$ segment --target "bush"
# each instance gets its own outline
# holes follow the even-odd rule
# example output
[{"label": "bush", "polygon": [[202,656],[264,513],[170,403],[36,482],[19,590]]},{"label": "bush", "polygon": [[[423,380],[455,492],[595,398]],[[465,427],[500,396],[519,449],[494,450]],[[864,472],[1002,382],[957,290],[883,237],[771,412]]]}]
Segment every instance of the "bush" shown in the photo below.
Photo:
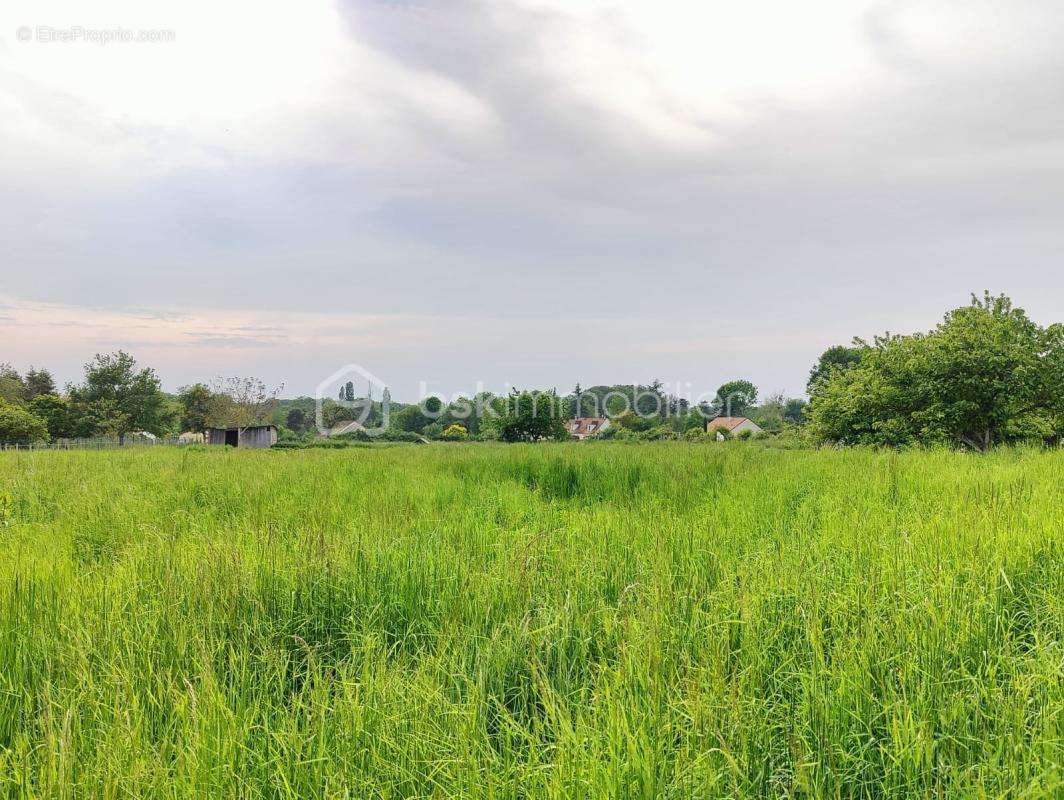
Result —
[{"label": "bush", "polygon": [[39,442],[45,442],[49,440],[49,432],[44,421],[27,410],[0,400],[0,443],[29,444]]},{"label": "bush", "polygon": [[722,428],[715,428],[707,432],[707,436],[717,441],[728,441],[734,438],[733,434],[729,430]]},{"label": "bush", "polygon": [[426,425],[422,430],[422,435],[431,439],[437,439],[441,437],[444,429],[442,423],[436,422]]},{"label": "bush", "polygon": [[753,436],[753,431],[748,429],[739,432],[735,438],[741,441],[746,441],[750,440]]},{"label": "bush", "polygon": [[649,429],[641,433],[641,437],[648,441],[674,440],[678,438],[676,432],[664,425],[660,425]]},{"label": "bush", "polygon": [[454,423],[447,427],[441,434],[442,438],[449,441],[466,441],[469,437],[468,431],[462,424]]},{"label": "bush", "polygon": [[396,431],[390,430],[378,438],[385,441],[413,443],[423,443],[423,438],[421,434],[411,431]]}]

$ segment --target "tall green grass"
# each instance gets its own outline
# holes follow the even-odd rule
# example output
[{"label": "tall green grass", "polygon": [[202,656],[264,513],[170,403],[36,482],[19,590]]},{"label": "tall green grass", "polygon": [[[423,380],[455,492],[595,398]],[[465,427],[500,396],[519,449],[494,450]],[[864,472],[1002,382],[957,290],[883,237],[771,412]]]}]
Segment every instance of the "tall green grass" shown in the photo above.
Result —
[{"label": "tall green grass", "polygon": [[795,797],[1064,797],[1064,452],[1003,451],[992,454],[775,451],[741,445],[661,445],[446,446],[314,452],[149,449],[130,452],[7,453],[0,460],[0,795],[11,796],[632,798]]}]

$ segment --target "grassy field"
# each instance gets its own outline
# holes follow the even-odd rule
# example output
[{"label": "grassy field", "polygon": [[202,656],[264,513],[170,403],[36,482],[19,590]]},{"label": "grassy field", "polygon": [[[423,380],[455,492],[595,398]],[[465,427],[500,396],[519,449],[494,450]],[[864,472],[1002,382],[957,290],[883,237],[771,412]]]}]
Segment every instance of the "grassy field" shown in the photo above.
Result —
[{"label": "grassy field", "polygon": [[435,446],[300,452],[151,449],[130,452],[0,453],[0,796],[663,798],[760,797],[1064,797],[1064,453],[1005,451],[989,454],[771,451],[752,445]]}]

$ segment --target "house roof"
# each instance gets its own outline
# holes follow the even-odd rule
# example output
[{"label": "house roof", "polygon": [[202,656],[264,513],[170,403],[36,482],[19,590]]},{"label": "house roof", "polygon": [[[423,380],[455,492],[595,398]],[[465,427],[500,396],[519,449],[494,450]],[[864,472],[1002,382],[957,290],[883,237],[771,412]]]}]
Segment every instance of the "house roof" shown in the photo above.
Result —
[{"label": "house roof", "polygon": [[710,430],[722,428],[726,430],[731,431],[745,422],[750,421],[745,417],[733,417],[721,416],[710,420],[707,424],[707,430]]},{"label": "house roof", "polygon": [[599,431],[609,421],[604,418],[575,418],[567,422],[567,429],[570,434],[579,435],[587,435]]},{"label": "house roof", "polygon": [[226,431],[247,431],[261,429],[276,429],[274,425],[270,424],[264,424],[262,425],[236,426],[209,426],[205,428],[205,430]]},{"label": "house roof", "polygon": [[362,430],[364,427],[359,421],[352,420],[338,422],[329,429],[329,435],[335,436]]}]

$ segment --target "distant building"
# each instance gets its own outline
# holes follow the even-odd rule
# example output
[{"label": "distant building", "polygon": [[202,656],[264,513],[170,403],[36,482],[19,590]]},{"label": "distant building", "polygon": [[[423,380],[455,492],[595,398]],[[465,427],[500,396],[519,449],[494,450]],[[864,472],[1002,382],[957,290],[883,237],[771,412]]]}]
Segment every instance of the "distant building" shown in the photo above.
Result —
[{"label": "distant building", "polygon": [[277,428],[273,425],[261,425],[257,426],[218,428],[212,427],[205,430],[204,435],[206,443],[210,445],[227,445],[235,447],[256,448],[268,448],[277,442]]},{"label": "distant building", "polygon": [[324,436],[330,438],[348,434],[357,433],[365,430],[365,427],[360,422],[351,420],[341,421],[336,423],[325,432]]},{"label": "distant building", "polygon": [[745,431],[749,431],[753,434],[761,431],[762,428],[751,420],[745,417],[733,417],[721,416],[706,421],[705,426],[706,433],[718,430],[728,431],[733,437]]},{"label": "distant building", "polygon": [[566,422],[566,428],[570,435],[575,439],[582,440],[600,433],[604,430],[609,427],[610,423],[609,419],[603,418],[576,418]]}]

